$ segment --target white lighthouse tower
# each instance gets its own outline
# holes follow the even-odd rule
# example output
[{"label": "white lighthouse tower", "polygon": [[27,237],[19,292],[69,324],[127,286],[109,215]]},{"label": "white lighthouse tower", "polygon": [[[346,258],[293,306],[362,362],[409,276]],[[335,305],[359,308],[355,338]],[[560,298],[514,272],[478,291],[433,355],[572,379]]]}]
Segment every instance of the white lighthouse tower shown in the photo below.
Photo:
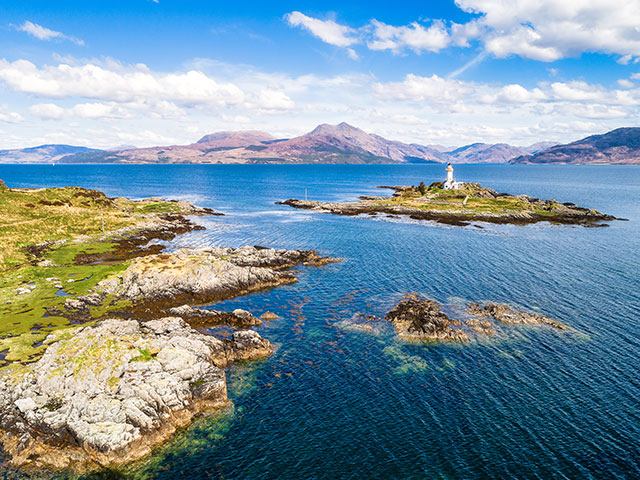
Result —
[{"label": "white lighthouse tower", "polygon": [[461,183],[460,182],[456,182],[453,173],[454,170],[451,164],[449,163],[446,170],[447,172],[447,176],[445,181],[443,184],[443,189],[450,190],[454,189],[458,189],[461,185]]}]

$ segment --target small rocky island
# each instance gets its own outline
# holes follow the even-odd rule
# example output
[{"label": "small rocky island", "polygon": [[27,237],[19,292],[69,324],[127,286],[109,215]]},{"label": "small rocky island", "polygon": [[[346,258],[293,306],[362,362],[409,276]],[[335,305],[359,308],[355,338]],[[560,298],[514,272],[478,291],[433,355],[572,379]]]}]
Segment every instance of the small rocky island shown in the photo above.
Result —
[{"label": "small rocky island", "polygon": [[448,165],[446,181],[433,183],[428,187],[421,183],[417,186],[382,186],[377,188],[385,188],[394,190],[392,197],[374,196],[362,196],[359,202],[322,202],[292,199],[276,203],[297,208],[348,216],[385,214],[391,216],[402,216],[417,220],[427,220],[449,225],[464,226],[476,222],[523,225],[541,222],[597,227],[608,226],[603,222],[621,219],[591,209],[580,207],[572,203],[561,203],[555,200],[544,200],[526,195],[513,195],[496,191],[476,183],[467,183],[457,182],[453,177],[453,167]]},{"label": "small rocky island", "polygon": [[493,335],[497,324],[540,326],[546,326],[559,330],[568,330],[567,326],[557,321],[540,314],[532,313],[515,309],[508,305],[491,303],[480,304],[476,303],[468,303],[462,312],[455,315],[447,315],[442,309],[442,305],[434,300],[422,299],[416,294],[408,294],[384,317],[392,324],[397,335],[403,339],[421,341],[449,341],[466,342],[470,340],[472,335]]},{"label": "small rocky island", "polygon": [[[189,217],[221,214],[185,203],[152,198],[140,201],[108,197],[101,192],[74,187],[30,190],[8,188],[0,181],[0,205],[5,213],[0,226],[0,273],[0,443],[14,466],[68,468],[80,471],[121,465],[141,458],[200,413],[228,405],[224,367],[233,362],[251,360],[272,354],[272,344],[250,328],[262,322],[249,312],[239,309],[228,312],[197,307],[264,288],[296,282],[295,272],[289,270],[296,265],[319,266],[335,261],[310,250],[278,250],[260,247],[182,249],[166,254],[164,244],[157,242],[200,227]],[[233,327],[231,336],[219,338],[196,328],[221,324]]]}]

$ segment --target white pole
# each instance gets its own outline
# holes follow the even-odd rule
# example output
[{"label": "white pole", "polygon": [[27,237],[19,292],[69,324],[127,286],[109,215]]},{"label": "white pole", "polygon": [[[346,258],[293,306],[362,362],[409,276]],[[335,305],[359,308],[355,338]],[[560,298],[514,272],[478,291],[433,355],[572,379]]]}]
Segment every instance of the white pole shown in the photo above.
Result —
[{"label": "white pole", "polygon": [[305,201],[307,201],[307,188],[305,188]]}]

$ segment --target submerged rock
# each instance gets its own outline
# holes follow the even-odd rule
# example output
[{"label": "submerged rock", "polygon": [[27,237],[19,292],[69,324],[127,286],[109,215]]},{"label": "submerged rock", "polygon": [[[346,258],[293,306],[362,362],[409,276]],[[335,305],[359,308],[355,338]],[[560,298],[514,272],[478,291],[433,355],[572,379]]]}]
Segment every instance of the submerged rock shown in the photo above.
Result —
[{"label": "submerged rock", "polygon": [[262,320],[267,321],[275,320],[279,318],[280,317],[276,314],[272,312],[266,311],[268,312],[264,312],[260,317]]},{"label": "submerged rock", "polygon": [[452,328],[452,326],[461,326],[461,322],[451,319],[442,311],[440,303],[430,300],[422,300],[416,295],[408,295],[392,310],[384,317],[393,324],[395,330],[400,337],[416,340],[442,340],[465,341],[469,339],[465,331]]},{"label": "submerged rock", "polygon": [[50,344],[41,359],[31,365],[2,370],[0,374],[0,440],[13,465],[80,469],[117,466],[143,457],[155,446],[171,436],[176,429],[189,423],[194,416],[203,411],[222,407],[229,404],[223,367],[230,361],[260,358],[272,352],[271,344],[254,331],[237,331],[226,341],[200,333],[178,318],[163,318],[142,323],[132,320],[105,320],[94,326],[58,332],[47,340]]},{"label": "submerged rock", "polygon": [[539,325],[547,325],[562,330],[566,330],[567,326],[557,321],[542,315],[513,309],[513,308],[505,304],[487,303],[483,305],[475,303],[469,303],[467,306],[467,313],[477,320],[488,322],[488,319],[493,319],[500,322],[508,324]]},{"label": "submerged rock", "polygon": [[409,294],[384,317],[392,323],[398,336],[408,339],[417,340],[445,341],[449,340],[458,341],[466,341],[471,340],[469,334],[484,335],[493,335],[496,331],[496,322],[513,325],[541,325],[548,326],[561,330],[569,330],[566,325],[543,315],[514,309],[506,304],[486,303],[481,305],[476,303],[469,303],[458,318],[452,318],[442,311],[442,305],[435,301],[421,298],[414,294]]}]

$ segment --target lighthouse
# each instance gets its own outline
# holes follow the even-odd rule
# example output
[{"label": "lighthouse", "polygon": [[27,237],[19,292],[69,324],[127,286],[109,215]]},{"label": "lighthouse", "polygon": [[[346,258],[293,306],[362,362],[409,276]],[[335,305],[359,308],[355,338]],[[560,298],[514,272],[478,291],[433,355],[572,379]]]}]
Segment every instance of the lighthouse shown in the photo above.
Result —
[{"label": "lighthouse", "polygon": [[457,189],[461,186],[461,182],[456,182],[453,174],[454,170],[451,164],[452,163],[449,163],[446,170],[447,172],[447,176],[445,181],[443,184],[443,189],[448,190]]}]

